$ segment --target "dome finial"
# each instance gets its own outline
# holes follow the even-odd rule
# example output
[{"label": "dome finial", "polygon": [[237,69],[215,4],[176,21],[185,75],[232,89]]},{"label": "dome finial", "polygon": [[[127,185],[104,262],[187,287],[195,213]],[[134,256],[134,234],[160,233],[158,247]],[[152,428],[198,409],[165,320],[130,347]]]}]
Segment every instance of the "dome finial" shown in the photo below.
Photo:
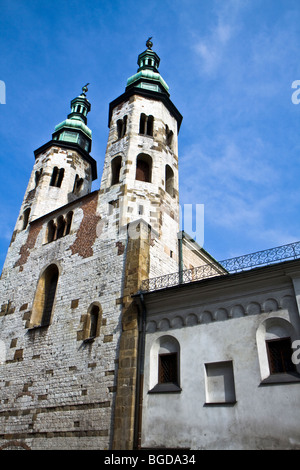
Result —
[{"label": "dome finial", "polygon": [[146,42],[146,45],[148,49],[152,49],[153,43],[151,40],[153,38],[151,37],[150,36]]}]

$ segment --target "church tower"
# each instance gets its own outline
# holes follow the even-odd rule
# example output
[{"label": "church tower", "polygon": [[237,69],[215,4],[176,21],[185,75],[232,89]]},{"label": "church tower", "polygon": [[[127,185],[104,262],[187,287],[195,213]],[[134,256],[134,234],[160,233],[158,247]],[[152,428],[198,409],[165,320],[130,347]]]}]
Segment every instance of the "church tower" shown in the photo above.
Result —
[{"label": "church tower", "polygon": [[92,181],[97,178],[96,162],[90,155],[92,140],[92,133],[87,124],[87,115],[92,107],[86,97],[87,86],[84,86],[80,95],[71,101],[71,112],[64,121],[56,126],[51,140],[34,151],[35,162],[25,195],[16,229],[17,231],[26,229],[29,222],[39,217],[73,201],[77,198],[89,193],[91,189]]},{"label": "church tower", "polygon": [[[119,229],[140,219],[148,223],[156,234],[155,243],[159,243],[161,252],[167,256],[163,263],[168,273],[177,269],[177,243],[177,234],[179,230],[178,155],[178,134],[182,120],[182,116],[170,100],[168,86],[158,71],[160,59],[152,49],[153,44],[150,37],[146,43],[147,49],[138,56],[138,72],[128,79],[125,92],[112,102],[109,107],[109,134],[101,183],[102,200],[104,204],[108,204],[110,213],[114,215],[114,220]],[[153,258],[150,266],[152,276],[162,274],[162,259],[158,257],[156,264]]]},{"label": "church tower", "polygon": [[[92,133],[87,124],[87,115],[91,108],[91,104],[85,95],[88,90],[87,85],[82,88],[82,93],[71,101],[71,112],[66,119],[55,127],[51,140],[34,151],[35,161],[26,191],[23,200],[13,234],[12,241],[16,241],[15,245],[21,246],[28,234],[29,224],[43,216],[52,212],[64,206],[67,208],[68,204],[90,193],[93,180],[97,179],[97,171],[96,162],[90,155],[92,144]],[[70,213],[66,212],[57,220],[50,222],[45,235],[45,243],[61,237],[68,232],[71,224]],[[14,261],[15,251],[9,250],[4,267],[4,272],[10,263]]]}]

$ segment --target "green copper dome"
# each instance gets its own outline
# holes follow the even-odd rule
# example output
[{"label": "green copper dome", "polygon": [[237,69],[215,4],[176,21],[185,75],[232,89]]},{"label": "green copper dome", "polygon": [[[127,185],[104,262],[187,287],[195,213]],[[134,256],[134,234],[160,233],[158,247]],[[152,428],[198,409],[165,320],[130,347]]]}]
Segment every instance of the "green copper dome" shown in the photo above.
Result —
[{"label": "green copper dome", "polygon": [[86,92],[88,91],[87,84],[82,89],[82,93],[71,101],[71,112],[64,121],[56,125],[53,135],[53,140],[76,143],[87,152],[90,152],[91,148],[92,132],[87,125],[87,115],[91,108],[91,104],[86,97]]},{"label": "green copper dome", "polygon": [[151,40],[153,38],[149,38],[146,43],[147,49],[138,56],[138,62],[139,67],[136,74],[128,78],[127,82],[126,91],[128,88],[135,87],[142,88],[148,90],[169,94],[169,88],[167,84],[161,76],[158,70],[160,59],[159,57],[152,49],[153,44]]}]

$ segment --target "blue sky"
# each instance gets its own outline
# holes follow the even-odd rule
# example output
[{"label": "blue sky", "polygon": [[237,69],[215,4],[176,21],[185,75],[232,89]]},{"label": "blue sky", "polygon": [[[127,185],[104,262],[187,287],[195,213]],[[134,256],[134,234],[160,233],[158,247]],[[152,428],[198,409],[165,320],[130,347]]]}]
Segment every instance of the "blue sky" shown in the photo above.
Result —
[{"label": "blue sky", "polygon": [[180,204],[204,204],[204,248],[219,260],[300,240],[300,194],[299,185],[300,163],[300,105],[292,103],[292,83],[300,78],[300,0],[165,0],[145,2],[133,0],[42,0],[0,0],[0,79],[6,84],[6,104],[0,104],[0,169],[1,173],[0,200],[1,229],[0,234],[0,266],[2,266],[34,162],[33,151],[50,140],[54,127],[67,116],[71,99],[77,96],[86,82],[90,82],[88,97],[93,106],[87,122],[93,133],[92,156],[98,161],[98,177],[93,189],[99,188],[108,134],[108,104],[125,91],[127,78],[137,71],[137,55],[144,50],[146,38],[153,36],[154,49],[161,58],[160,73],[170,87],[171,99],[183,116],[179,139]]}]

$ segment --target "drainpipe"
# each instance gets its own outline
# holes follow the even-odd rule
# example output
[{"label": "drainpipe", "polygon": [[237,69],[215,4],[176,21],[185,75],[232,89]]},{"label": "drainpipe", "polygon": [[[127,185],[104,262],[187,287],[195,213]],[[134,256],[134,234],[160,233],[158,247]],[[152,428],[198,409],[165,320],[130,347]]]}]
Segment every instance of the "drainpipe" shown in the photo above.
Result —
[{"label": "drainpipe", "polygon": [[183,281],[183,252],[182,254],[183,247],[182,249],[183,243],[183,235],[184,237],[183,231],[181,232],[179,232],[178,241],[179,259],[179,283],[181,284]]},{"label": "drainpipe", "polygon": [[146,318],[147,313],[143,294],[144,293],[140,292],[138,294],[140,302],[141,311],[139,332],[138,359],[137,382],[136,408],[135,419],[135,448],[139,450],[141,449],[142,421],[143,392],[144,378],[144,371],[145,349]]}]

